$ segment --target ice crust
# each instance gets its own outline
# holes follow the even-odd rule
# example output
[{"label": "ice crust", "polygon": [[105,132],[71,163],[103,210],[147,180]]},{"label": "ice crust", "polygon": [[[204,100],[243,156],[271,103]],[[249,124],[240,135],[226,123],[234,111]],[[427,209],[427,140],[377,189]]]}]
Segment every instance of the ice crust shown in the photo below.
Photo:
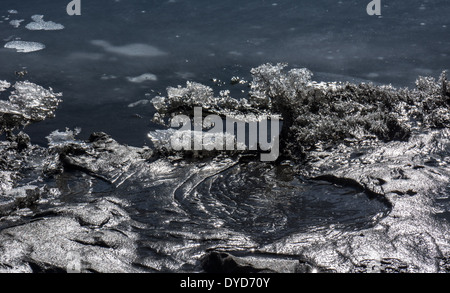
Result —
[{"label": "ice crust", "polygon": [[17,52],[24,53],[29,53],[39,51],[45,49],[46,46],[43,44],[38,42],[22,41],[11,41],[7,43],[6,43],[4,47],[10,49],[16,49]]}]

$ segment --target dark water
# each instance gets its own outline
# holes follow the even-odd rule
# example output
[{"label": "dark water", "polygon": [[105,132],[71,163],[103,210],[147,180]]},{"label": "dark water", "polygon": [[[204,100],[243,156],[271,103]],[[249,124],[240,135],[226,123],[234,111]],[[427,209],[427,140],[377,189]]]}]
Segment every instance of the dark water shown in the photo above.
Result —
[{"label": "dark water", "polygon": [[[366,1],[206,1],[201,0],[149,1],[140,0],[122,1],[82,1],[82,16],[67,16],[66,9],[67,1],[19,1],[3,0],[0,9],[1,40],[21,39],[45,44],[46,49],[31,53],[18,53],[11,49],[0,48],[0,77],[11,81],[15,79],[14,72],[25,69],[29,72],[25,79],[64,93],[64,101],[55,119],[30,127],[28,131],[35,143],[46,144],[45,136],[55,129],[81,127],[86,138],[92,131],[105,131],[123,143],[140,146],[148,143],[145,133],[157,126],[148,121],[154,112],[151,106],[128,108],[129,103],[154,97],[158,91],[164,93],[167,86],[175,86],[189,80],[211,85],[210,78],[216,78],[228,83],[233,76],[249,77],[249,70],[266,62],[287,62],[293,67],[306,67],[314,71],[316,80],[367,80],[399,86],[412,86],[418,75],[438,76],[449,64],[449,21],[446,12],[450,7],[449,1],[412,1],[404,2],[382,1],[382,17],[366,15]],[[35,14],[43,14],[45,21],[53,21],[66,27],[61,31],[31,31],[25,28]],[[128,81],[126,77],[136,77],[146,73],[154,74],[158,79],[137,84]],[[15,28],[8,22],[14,19],[24,19],[19,28]],[[145,46],[140,53],[127,46],[131,44]],[[17,14],[7,13],[12,9],[17,10]]]}]

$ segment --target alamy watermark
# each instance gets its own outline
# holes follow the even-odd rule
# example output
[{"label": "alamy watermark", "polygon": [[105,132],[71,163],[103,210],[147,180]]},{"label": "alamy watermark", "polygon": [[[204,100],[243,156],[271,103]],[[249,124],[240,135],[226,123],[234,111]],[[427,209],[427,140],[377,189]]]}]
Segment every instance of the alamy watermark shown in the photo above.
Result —
[{"label": "alamy watermark", "polygon": [[245,119],[240,119],[236,116],[223,118],[217,115],[212,115],[206,116],[203,120],[203,112],[201,107],[195,107],[193,119],[185,115],[178,115],[173,117],[171,121],[171,128],[177,128],[171,137],[170,142],[171,148],[176,151],[204,151],[244,151],[248,150],[253,151],[261,151],[261,161],[274,161],[278,158],[279,154],[280,119],[277,117],[271,117],[267,116],[260,118],[254,116],[245,116]]}]

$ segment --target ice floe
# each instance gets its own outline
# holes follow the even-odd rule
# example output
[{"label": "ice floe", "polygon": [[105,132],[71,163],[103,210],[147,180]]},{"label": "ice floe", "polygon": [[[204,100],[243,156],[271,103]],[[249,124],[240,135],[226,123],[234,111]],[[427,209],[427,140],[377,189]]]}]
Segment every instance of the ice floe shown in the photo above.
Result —
[{"label": "ice floe", "polygon": [[17,52],[24,53],[28,53],[37,51],[45,49],[45,45],[41,43],[36,42],[22,41],[11,41],[7,43],[6,43],[4,47],[10,49],[16,49]]},{"label": "ice floe", "polygon": [[64,29],[64,25],[56,23],[52,21],[44,21],[43,19],[44,15],[34,15],[30,18],[34,21],[26,25],[26,28],[30,30],[60,30]]},{"label": "ice floe", "polygon": [[112,53],[133,57],[154,57],[167,55],[167,53],[153,46],[145,44],[137,43],[120,46],[115,46],[111,44],[107,41],[101,40],[92,40],[91,44],[98,46],[102,48],[106,51]]}]

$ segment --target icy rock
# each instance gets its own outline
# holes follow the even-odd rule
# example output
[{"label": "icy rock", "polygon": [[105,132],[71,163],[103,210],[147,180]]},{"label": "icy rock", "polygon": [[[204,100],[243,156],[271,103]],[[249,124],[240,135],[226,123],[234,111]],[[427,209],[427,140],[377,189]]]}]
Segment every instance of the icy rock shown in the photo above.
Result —
[{"label": "icy rock", "polygon": [[213,91],[210,87],[194,82],[187,82],[185,87],[168,87],[166,97],[155,97],[152,102],[158,112],[154,121],[162,121],[168,117],[181,114],[190,115],[194,107],[202,107],[203,111],[221,116],[236,116],[248,114],[259,116],[280,114],[283,120],[283,127],[281,135],[281,147],[288,157],[296,156],[300,158],[319,144],[335,144],[346,139],[363,139],[371,137],[384,141],[403,141],[409,138],[412,130],[418,127],[430,127],[441,128],[450,126],[449,103],[449,84],[444,72],[438,80],[431,77],[419,77],[416,89],[398,89],[389,85],[381,86],[363,83],[359,84],[334,82],[317,82],[312,80],[312,72],[304,68],[297,68],[286,70],[287,64],[280,63],[275,65],[265,64],[251,70],[253,80],[250,84],[249,98],[237,100],[222,92],[221,97],[215,97]]},{"label": "icy rock", "polygon": [[247,99],[241,99],[239,100],[232,97],[226,92],[222,92],[220,96],[215,96],[212,88],[199,83],[187,81],[185,87],[180,86],[167,88],[167,97],[158,96],[153,99],[152,102],[155,108],[159,112],[155,114],[156,121],[160,121],[172,115],[181,114],[187,114],[188,109],[194,109],[194,107],[202,107],[202,109],[205,113],[216,114],[222,117],[240,115],[252,113],[258,116],[268,114],[264,109],[252,108]]}]

